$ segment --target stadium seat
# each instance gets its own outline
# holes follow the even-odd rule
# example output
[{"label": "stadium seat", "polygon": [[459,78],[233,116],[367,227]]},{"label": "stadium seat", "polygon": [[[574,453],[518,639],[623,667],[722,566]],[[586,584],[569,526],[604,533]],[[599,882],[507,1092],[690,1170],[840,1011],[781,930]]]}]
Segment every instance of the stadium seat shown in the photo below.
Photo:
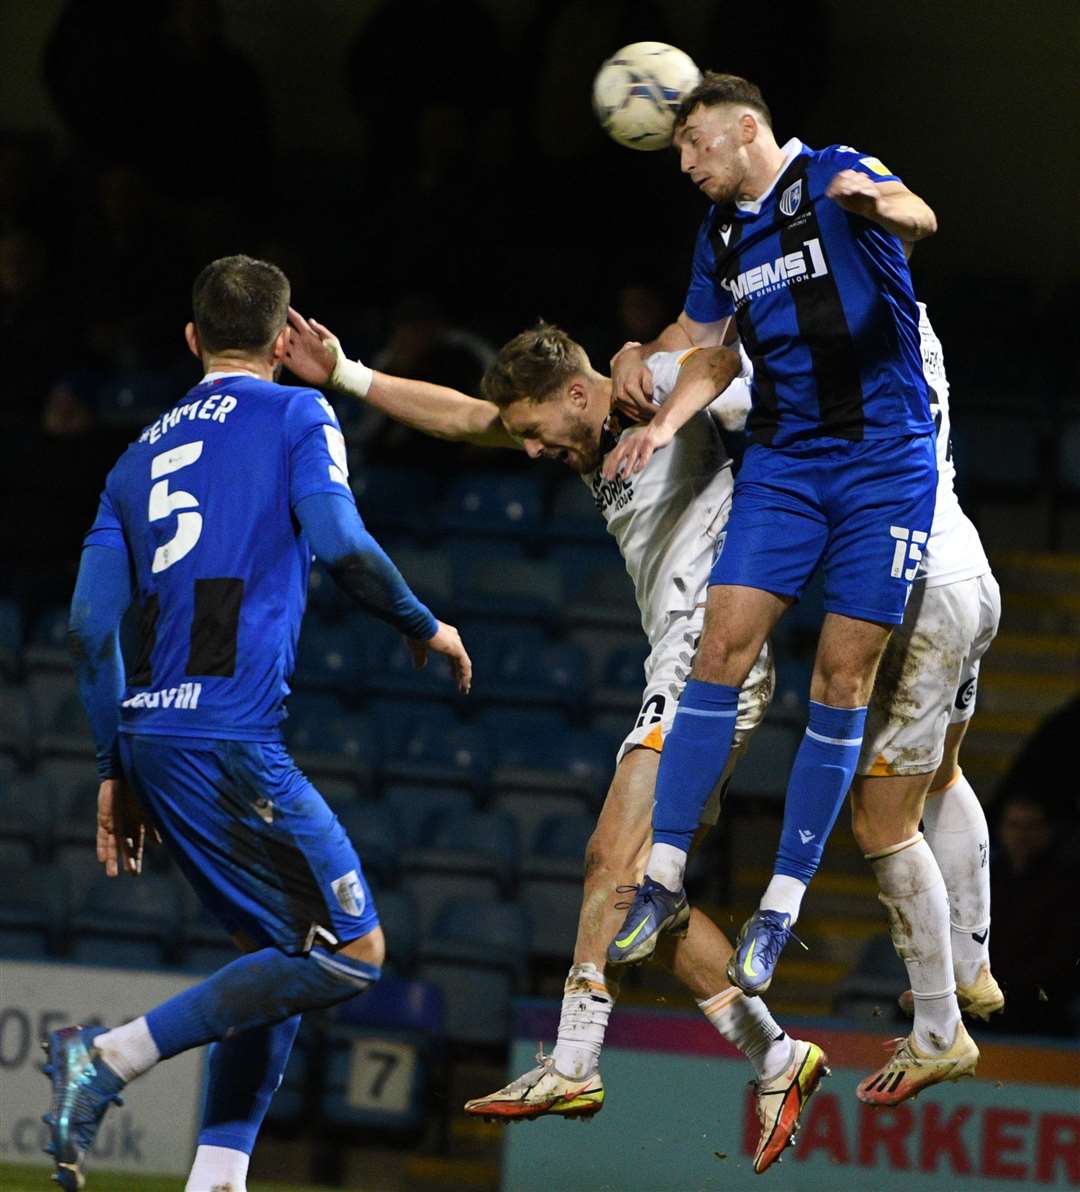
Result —
[{"label": "stadium seat", "polygon": [[591,822],[595,824],[596,815],[591,812],[588,802],[576,792],[555,792],[528,790],[501,792],[494,797],[491,805],[493,810],[502,812],[512,817],[517,827],[518,837],[526,846],[526,860],[531,853],[537,830],[544,821],[552,817],[582,814],[590,817]]},{"label": "stadium seat", "polygon": [[338,622],[353,606],[320,562],[316,561],[312,566],[309,576],[307,599],[307,608],[309,615],[313,614],[325,622]]},{"label": "stadium seat", "polygon": [[66,930],[68,903],[68,884],[63,874],[34,864],[4,867],[4,896],[0,901],[0,957],[7,959],[40,959],[62,950]]},{"label": "stadium seat", "polygon": [[482,617],[503,620],[557,622],[561,616],[565,600],[561,572],[555,561],[480,559],[458,572],[455,605],[461,616]]},{"label": "stadium seat", "polygon": [[302,769],[309,773],[336,774],[350,778],[363,789],[369,789],[373,775],[378,769],[380,753],[376,734],[369,720],[361,715],[348,712],[337,698],[328,694],[298,692],[287,702],[288,717],[283,725],[287,745]]},{"label": "stadium seat", "polygon": [[55,758],[47,758],[40,763],[35,773],[52,790],[57,814],[52,833],[53,847],[71,844],[81,844],[93,848],[96,842],[97,798],[99,783],[93,765],[85,761]]},{"label": "stadium seat", "polygon": [[26,846],[39,861],[43,861],[51,849],[51,835],[56,818],[56,803],[54,793],[48,782],[36,776],[17,774],[5,768],[0,801],[0,840],[20,843]]},{"label": "stadium seat", "polygon": [[509,973],[451,961],[433,960],[421,964],[417,974],[420,979],[438,986],[446,1000],[446,1036],[452,1043],[472,1048],[484,1047],[501,1056],[510,1035],[511,1000],[514,992],[514,980]]},{"label": "stadium seat", "polygon": [[542,518],[542,499],[540,483],[535,477],[510,473],[503,475],[478,473],[462,475],[452,484],[445,499],[442,517],[442,528],[450,533],[493,538],[503,537],[518,540],[527,538],[537,531]]},{"label": "stadium seat", "polygon": [[18,670],[23,642],[23,624],[22,613],[17,603],[9,599],[0,599],[0,672],[13,677]]},{"label": "stadium seat", "polygon": [[867,941],[861,952],[854,971],[842,980],[834,1000],[833,1011],[843,1017],[864,1019],[879,1018],[884,1008],[887,1017],[898,1017],[897,998],[900,992],[910,987],[904,964],[896,954],[890,936],[883,934]]},{"label": "stadium seat", "polygon": [[321,1108],[323,1118],[332,1125],[353,1131],[368,1129],[400,1137],[417,1135],[425,1128],[432,1110],[431,1095],[441,1075],[443,1034],[447,1009],[441,989],[429,983],[385,977],[362,996],[341,1003],[330,1012],[325,1033],[326,1053]]},{"label": "stadium seat", "polygon": [[366,875],[382,886],[394,885],[397,881],[399,864],[400,840],[392,811],[381,803],[357,801],[339,811],[339,819],[360,857]]},{"label": "stadium seat", "polygon": [[567,582],[568,598],[566,617],[570,624],[629,630],[641,628],[641,614],[636,602],[634,587],[621,558],[617,553],[600,552],[591,559],[585,557],[576,562],[567,557],[566,548],[562,548],[556,554],[565,571],[571,569],[570,578]]},{"label": "stadium seat", "polygon": [[644,667],[649,651],[647,642],[642,635],[631,645],[617,645],[603,660],[600,683],[593,691],[593,704],[595,708],[602,708],[609,712],[618,712],[623,718],[623,733],[627,731],[640,706],[645,679]]},{"label": "stadium seat", "polygon": [[503,891],[509,890],[515,880],[520,854],[520,846],[514,821],[503,813],[471,811],[449,812],[431,817],[418,848],[409,851],[405,862],[411,874],[491,874]]},{"label": "stadium seat", "polygon": [[196,904],[193,914],[184,921],[182,933],[182,967],[187,971],[198,973],[208,973],[216,971],[239,956],[238,949],[223,926],[200,904]]},{"label": "stadium seat", "polygon": [[568,814],[563,813],[547,817],[538,826],[532,839],[528,862],[529,871],[534,871],[540,862],[555,863],[578,880],[584,869],[586,847],[596,825],[596,818],[588,813]]},{"label": "stadium seat", "polygon": [[549,515],[544,524],[543,533],[548,541],[559,543],[588,543],[603,542],[608,536],[605,522],[598,510],[591,489],[575,477],[567,477],[559,484],[552,501]]},{"label": "stadium seat", "polygon": [[327,624],[315,618],[307,618],[304,622],[298,645],[294,683],[306,689],[338,691],[345,696],[361,694],[370,668],[370,661],[365,646],[365,638],[350,622]]},{"label": "stadium seat", "polygon": [[416,907],[412,897],[407,891],[399,889],[394,890],[376,889],[374,893],[375,902],[386,941],[386,957],[383,972],[392,975],[406,975],[412,972],[419,947],[419,927]]},{"label": "stadium seat", "polygon": [[415,594],[435,611],[438,616],[441,610],[444,616],[453,599],[453,569],[449,555],[443,550],[400,547],[389,551],[395,564]]},{"label": "stadium seat", "polygon": [[415,911],[415,929],[421,937],[429,933],[439,909],[444,903],[454,898],[466,899],[478,904],[497,901],[500,896],[500,888],[495,876],[489,872],[414,871],[405,863],[400,888],[411,898]]},{"label": "stadium seat", "polygon": [[361,513],[367,526],[377,530],[387,528],[410,533],[420,537],[432,536],[436,531],[436,515],[432,512],[437,506],[442,486],[440,479],[430,472],[366,466],[354,471],[350,480]]},{"label": "stadium seat", "polygon": [[28,670],[43,669],[61,670],[70,673],[72,669],[72,661],[68,646],[67,636],[69,609],[67,605],[55,605],[45,609],[37,618],[32,629],[24,651],[24,661]]},{"label": "stadium seat", "polygon": [[561,718],[550,713],[522,712],[508,707],[483,713],[481,721],[496,750],[496,766],[492,779],[499,789],[534,789],[554,791],[577,791],[591,798],[599,798],[605,790],[614,767],[614,754],[611,743],[605,735],[595,731],[568,728]]},{"label": "stadium seat", "polygon": [[391,782],[449,784],[473,787],[482,786],[486,781],[490,766],[488,746],[484,733],[475,725],[461,724],[447,706],[413,701],[379,700],[371,703],[371,712],[378,726],[383,749],[385,779]]},{"label": "stadium seat", "polygon": [[532,877],[527,870],[520,884],[519,899],[528,916],[531,928],[530,949],[533,956],[569,964],[574,948],[582,898],[582,885],[580,871],[575,880],[546,877]]},{"label": "stadium seat", "polygon": [[418,670],[414,666],[412,654],[404,637],[387,626],[378,626],[373,632],[369,645],[371,662],[367,682],[369,689],[380,696],[452,701],[457,695],[457,687],[447,660],[431,651],[425,666]]},{"label": "stadium seat", "polygon": [[401,845],[405,849],[417,848],[429,835],[429,829],[435,817],[465,814],[472,810],[472,800],[469,794],[459,789],[419,785],[399,785],[389,785],[384,789],[382,799],[391,812],[398,831]]},{"label": "stadium seat", "polygon": [[34,754],[34,731],[28,687],[0,684],[0,751],[25,762]]},{"label": "stadium seat", "polygon": [[93,757],[94,744],[73,674],[49,670],[36,670],[29,675],[28,684],[37,747],[42,753],[62,756]]},{"label": "stadium seat", "polygon": [[780,800],[784,798],[788,779],[803,732],[801,727],[766,720],[756,731],[744,756],[740,758],[731,780],[730,797],[764,797]]},{"label": "stadium seat", "polygon": [[152,967],[171,962],[178,950],[184,902],[183,890],[171,878],[144,872],[137,881],[120,882],[101,876],[91,885],[73,922],[70,958],[80,963],[126,967]]}]

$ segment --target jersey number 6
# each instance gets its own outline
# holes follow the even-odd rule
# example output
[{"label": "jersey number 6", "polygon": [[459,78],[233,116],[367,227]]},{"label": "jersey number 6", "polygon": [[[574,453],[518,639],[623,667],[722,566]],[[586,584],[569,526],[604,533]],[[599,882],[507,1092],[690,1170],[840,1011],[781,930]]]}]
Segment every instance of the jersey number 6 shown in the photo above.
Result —
[{"label": "jersey number 6", "polygon": [[[169,492],[169,482],[165,477],[197,461],[202,453],[203,441],[197,441],[176,447],[153,457],[151,464],[151,479],[156,482],[152,485],[149,496],[148,519],[153,522],[166,518],[176,511],[198,509],[198,501],[191,493],[180,490]],[[196,545],[201,535],[203,519],[199,512],[178,512],[176,533],[169,541],[156,548],[152,564],[152,574],[162,572],[186,556]]]}]

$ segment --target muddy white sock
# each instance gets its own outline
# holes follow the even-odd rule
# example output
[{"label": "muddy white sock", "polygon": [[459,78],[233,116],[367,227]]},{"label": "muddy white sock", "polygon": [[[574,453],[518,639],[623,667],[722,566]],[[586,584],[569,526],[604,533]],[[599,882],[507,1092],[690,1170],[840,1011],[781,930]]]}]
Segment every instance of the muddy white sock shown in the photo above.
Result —
[{"label": "muddy white sock", "polygon": [[744,1054],[753,1066],[759,1080],[766,1081],[773,1079],[790,1063],[794,1044],[774,1020],[760,997],[748,998],[737,987],[730,987],[710,998],[697,1003],[709,1021],[724,1038]]},{"label": "muddy white sock", "polygon": [[96,1036],[93,1044],[101,1053],[106,1065],[126,1082],[133,1080],[154,1066],[160,1058],[160,1052],[148,1028],[146,1018],[140,1017],[130,1022]]},{"label": "muddy white sock", "polygon": [[888,912],[893,943],[906,968],[914,1000],[914,1032],[916,1045],[924,1054],[945,1051],[952,1045],[960,1018],[952,966],[948,902],[944,882],[933,854],[920,833],[881,852],[867,856],[878,880],[880,900]]},{"label": "muddy white sock", "polygon": [[942,791],[927,797],[923,813],[924,835],[937,860],[948,892],[954,969],[957,982],[963,985],[973,985],[981,968],[989,963],[990,899],[989,836],[984,809],[962,771]]},{"label": "muddy white sock", "polygon": [[806,883],[787,875],[774,873],[759,904],[760,909],[766,909],[789,914],[792,926],[797,920],[801,906],[801,902],[807,888]]},{"label": "muddy white sock", "polygon": [[241,1151],[219,1146],[199,1145],[184,1192],[246,1192],[246,1179],[250,1158],[247,1154]]},{"label": "muddy white sock", "polygon": [[553,1052],[554,1067],[562,1075],[572,1079],[585,1080],[596,1070],[617,988],[605,980],[604,974],[593,964],[579,964],[570,969],[565,985],[557,1042]]},{"label": "muddy white sock", "polygon": [[652,879],[671,891],[678,891],[683,885],[687,856],[685,851],[673,845],[662,843],[652,844],[646,868],[646,872]]}]

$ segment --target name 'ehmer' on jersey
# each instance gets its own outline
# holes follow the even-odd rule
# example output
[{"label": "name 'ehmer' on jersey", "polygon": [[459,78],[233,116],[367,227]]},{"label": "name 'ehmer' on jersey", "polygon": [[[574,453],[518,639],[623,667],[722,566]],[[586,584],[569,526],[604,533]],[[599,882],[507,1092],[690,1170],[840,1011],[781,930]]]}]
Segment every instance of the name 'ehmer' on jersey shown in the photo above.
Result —
[{"label": "name 'ehmer' on jersey", "polygon": [[757,200],[712,205],[699,232],[685,310],[693,320],[709,324],[733,316],[754,370],[753,405],[748,426],[753,441],[778,447],[825,437],[853,441],[930,434],[933,430],[920,351],[918,313],[902,242],[875,223],[850,213],[823,195],[833,175],[853,168],[878,182],[899,180],[875,158],[863,156],[848,146],[833,146],[817,152],[792,139],[783,147],[784,163],[771,188]]}]

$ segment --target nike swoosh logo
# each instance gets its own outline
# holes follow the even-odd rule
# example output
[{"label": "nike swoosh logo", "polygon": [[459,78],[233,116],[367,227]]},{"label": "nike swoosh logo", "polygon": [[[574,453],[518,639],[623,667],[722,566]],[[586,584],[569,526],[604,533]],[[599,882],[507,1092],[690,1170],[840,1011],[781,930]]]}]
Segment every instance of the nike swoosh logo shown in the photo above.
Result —
[{"label": "nike swoosh logo", "polygon": [[622,939],[617,939],[613,942],[621,949],[625,949],[631,946],[636,938],[651,920],[651,914],[641,921],[632,933]]},{"label": "nike swoosh logo", "polygon": [[982,945],[987,940],[988,931],[985,931],[980,934],[973,932],[972,937],[978,944]]},{"label": "nike swoosh logo", "polygon": [[756,939],[752,941],[743,963],[743,970],[746,975],[752,977],[758,976],[751,964],[754,952],[756,948]]}]

